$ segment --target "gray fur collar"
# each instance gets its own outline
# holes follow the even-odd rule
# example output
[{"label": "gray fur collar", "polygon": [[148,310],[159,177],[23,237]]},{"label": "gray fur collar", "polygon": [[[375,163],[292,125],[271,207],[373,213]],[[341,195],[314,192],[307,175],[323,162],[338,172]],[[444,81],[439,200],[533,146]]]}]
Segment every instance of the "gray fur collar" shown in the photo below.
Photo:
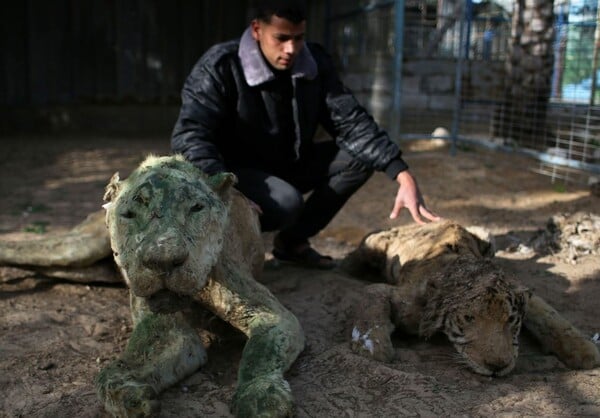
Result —
[{"label": "gray fur collar", "polygon": [[[265,61],[258,45],[252,36],[250,28],[247,28],[241,38],[238,53],[246,80],[249,86],[256,86],[271,80],[275,78],[275,76],[270,68]],[[318,73],[316,63],[311,53],[306,44],[305,44],[297,57],[291,70],[291,74],[293,78],[306,78],[310,80],[314,79]]]}]

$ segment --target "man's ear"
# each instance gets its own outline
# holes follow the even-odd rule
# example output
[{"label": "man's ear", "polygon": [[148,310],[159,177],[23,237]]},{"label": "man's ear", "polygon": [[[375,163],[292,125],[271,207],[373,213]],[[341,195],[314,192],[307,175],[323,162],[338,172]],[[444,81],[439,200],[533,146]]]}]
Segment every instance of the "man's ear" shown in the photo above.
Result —
[{"label": "man's ear", "polygon": [[232,186],[237,183],[237,178],[234,173],[226,172],[222,172],[211,176],[207,179],[207,183],[211,189],[215,191],[224,201],[229,197],[229,192]]},{"label": "man's ear", "polygon": [[252,19],[250,26],[252,37],[253,37],[255,41],[259,41],[261,36],[261,27],[260,23],[258,19],[254,19],[253,21]]}]

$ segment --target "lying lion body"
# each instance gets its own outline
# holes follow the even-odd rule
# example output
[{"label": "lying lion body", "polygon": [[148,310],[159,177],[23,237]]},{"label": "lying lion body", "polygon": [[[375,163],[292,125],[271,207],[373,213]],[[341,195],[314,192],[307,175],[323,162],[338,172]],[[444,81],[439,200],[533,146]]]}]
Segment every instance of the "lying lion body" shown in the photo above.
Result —
[{"label": "lying lion body", "polygon": [[[273,416],[288,415],[292,407],[291,392],[282,375],[302,349],[304,338],[298,321],[265,288],[254,280],[259,275],[264,257],[256,215],[241,195],[230,187],[233,180],[227,173],[209,179],[179,157],[150,158],[124,182],[115,177],[107,188],[108,210],[93,214],[69,233],[29,242],[0,242],[0,264],[30,267],[48,275],[89,282],[107,277],[104,271],[95,275],[99,261],[116,261],[129,287],[134,328],[128,345],[121,358],[102,370],[96,381],[99,396],[113,415],[152,415],[158,408],[157,394],[199,368],[206,360],[205,346],[186,313],[190,306],[208,309],[249,336],[240,365],[233,410],[240,416],[263,414]],[[387,281],[368,287],[354,324],[352,349],[379,360],[388,361],[395,355],[389,335],[396,328],[427,337],[439,330],[447,334],[472,370],[488,375],[503,375],[514,367],[521,321],[539,339],[543,346],[572,368],[589,368],[600,364],[599,351],[549,305],[523,288],[488,259],[490,244],[451,221],[397,228],[368,235],[344,263],[351,272],[358,273],[365,264],[376,269]]]},{"label": "lying lion body", "polygon": [[153,414],[156,409],[155,395],[193,372],[206,361],[206,354],[198,335],[181,312],[181,300],[189,300],[215,314],[247,335],[248,339],[240,363],[237,388],[233,402],[233,413],[242,416],[286,416],[291,414],[293,404],[290,387],[282,376],[303,348],[304,338],[299,322],[266,288],[255,280],[262,270],[264,257],[258,217],[245,198],[232,187],[236,177],[225,172],[208,178],[181,157],[150,158],[122,183],[116,175],[108,186],[105,198],[108,202],[106,217],[114,258],[130,289],[134,329],[126,351],[122,358],[102,371],[96,381],[97,389],[107,408],[115,415]]},{"label": "lying lion body", "polygon": [[52,277],[70,280],[78,282],[90,282],[99,281],[113,283],[122,283],[122,278],[115,268],[111,255],[110,240],[105,223],[105,211],[101,210],[91,214],[81,223],[65,233],[49,235],[42,238],[14,241],[0,241],[0,266],[13,266],[32,271],[48,277]]},{"label": "lying lion body", "polygon": [[[154,416],[160,407],[157,397],[160,392],[194,372],[207,361],[206,350],[198,331],[192,324],[198,310],[211,312],[241,331],[248,337],[240,362],[237,387],[232,404],[233,413],[240,416],[290,416],[293,408],[291,389],[282,376],[304,347],[304,334],[296,317],[281,305],[266,288],[255,280],[263,269],[264,253],[257,214],[242,195],[232,187],[236,177],[226,172],[208,177],[180,156],[170,157],[149,157],[123,182],[115,174],[106,189],[106,214],[93,214],[82,224],[65,234],[23,243],[3,243],[0,249],[0,263],[34,267],[43,274],[55,268],[68,274],[68,267],[88,269],[111,253],[130,291],[131,310],[134,326],[125,352],[101,371],[96,379],[97,392],[107,410],[116,416]],[[27,255],[22,259],[15,257],[14,251]]]},{"label": "lying lion body", "polygon": [[408,333],[429,337],[439,331],[445,333],[465,362],[475,372],[485,375],[504,375],[513,370],[518,353],[518,338],[522,322],[537,337],[545,348],[554,353],[567,365],[574,368],[589,368],[600,365],[600,355],[596,347],[539,297],[534,296],[490,260],[490,242],[480,238],[454,222],[444,221],[435,223],[394,228],[368,235],[356,250],[344,260],[345,269],[355,275],[364,275],[365,267],[374,268],[387,282],[368,286],[365,296],[357,311],[352,333],[352,350],[381,361],[391,361],[395,353],[389,336],[397,327]]}]

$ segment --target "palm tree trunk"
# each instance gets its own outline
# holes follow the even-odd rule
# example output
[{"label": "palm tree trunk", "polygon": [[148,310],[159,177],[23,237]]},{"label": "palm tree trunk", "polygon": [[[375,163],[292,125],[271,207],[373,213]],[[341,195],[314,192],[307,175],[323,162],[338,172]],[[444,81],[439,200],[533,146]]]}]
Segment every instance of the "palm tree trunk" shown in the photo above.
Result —
[{"label": "palm tree trunk", "polygon": [[554,26],[553,1],[543,0],[514,0],[511,36],[510,55],[506,65],[506,83],[504,100],[496,111],[493,128],[494,135],[513,141],[520,146],[534,147],[543,143],[547,133],[547,112],[552,86]]}]

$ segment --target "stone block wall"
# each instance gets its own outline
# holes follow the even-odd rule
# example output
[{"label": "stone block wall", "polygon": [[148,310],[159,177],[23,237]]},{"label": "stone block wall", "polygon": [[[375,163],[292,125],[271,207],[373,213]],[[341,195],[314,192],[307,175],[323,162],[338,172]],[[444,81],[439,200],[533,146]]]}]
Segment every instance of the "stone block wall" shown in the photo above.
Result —
[{"label": "stone block wall", "polygon": [[[456,78],[457,64],[456,60],[446,59],[412,59],[403,64],[401,96],[402,114],[413,113],[426,116],[429,112],[453,112],[455,105]],[[394,86],[392,58],[382,59],[381,55],[376,57],[364,57],[360,60],[355,60],[346,72],[342,76],[343,81],[354,93],[357,98],[373,115],[378,122],[387,127],[392,121],[391,112],[393,105],[393,92]],[[502,62],[488,61],[470,61],[464,63],[462,80],[461,99],[469,101],[493,101],[502,98],[504,82],[504,67]]]}]

